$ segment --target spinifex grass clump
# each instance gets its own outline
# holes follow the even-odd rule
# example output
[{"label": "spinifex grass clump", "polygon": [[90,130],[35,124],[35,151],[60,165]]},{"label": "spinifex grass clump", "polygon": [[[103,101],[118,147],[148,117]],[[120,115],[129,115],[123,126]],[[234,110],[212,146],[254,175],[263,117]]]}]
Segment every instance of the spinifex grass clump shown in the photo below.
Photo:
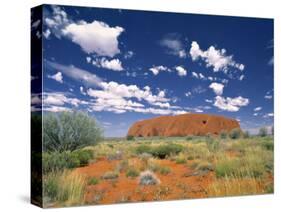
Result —
[{"label": "spinifex grass clump", "polygon": [[62,204],[67,206],[70,205],[79,204],[83,204],[84,200],[85,190],[87,182],[87,178],[84,176],[74,172],[68,171],[62,171],[64,172],[60,172],[54,173],[54,172],[47,174],[49,175],[44,176],[43,183],[43,191],[45,199],[44,205],[47,204],[47,205],[52,203],[53,202],[58,202]]},{"label": "spinifex grass clump", "polygon": [[143,171],[145,172],[141,172],[139,179],[139,184],[142,185],[155,185],[160,184],[160,181],[153,172],[149,171]]}]

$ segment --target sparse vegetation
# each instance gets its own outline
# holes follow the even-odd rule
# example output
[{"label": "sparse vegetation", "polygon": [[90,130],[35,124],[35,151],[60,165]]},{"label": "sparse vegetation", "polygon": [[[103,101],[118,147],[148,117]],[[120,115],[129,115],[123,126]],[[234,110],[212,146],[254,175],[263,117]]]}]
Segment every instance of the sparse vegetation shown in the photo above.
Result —
[{"label": "sparse vegetation", "polygon": [[145,171],[141,173],[139,179],[139,184],[142,185],[156,185],[160,183],[160,181],[153,172],[149,171]]},{"label": "sparse vegetation", "polygon": [[[133,141],[121,140],[108,140],[95,145],[72,151],[54,152],[44,152],[43,157],[44,179],[43,183],[44,189],[44,202],[48,205],[73,205],[85,202],[98,203],[107,201],[122,202],[131,202],[131,194],[140,201],[155,199],[159,200],[175,198],[175,194],[179,198],[194,197],[199,195],[203,197],[252,194],[272,193],[274,189],[273,184],[274,169],[273,164],[273,155],[274,145],[272,136],[254,136],[246,137],[241,133],[239,137],[235,136],[224,138],[195,136],[190,140],[183,138],[137,138]],[[120,192],[126,184],[126,192],[121,196],[117,195],[115,200],[110,192]],[[204,190],[197,191],[196,195],[192,192],[204,183]],[[174,194],[175,185],[181,192]],[[186,185],[186,179],[191,176],[188,186]],[[146,185],[150,188],[152,193],[148,193]],[[76,167],[86,166],[90,166],[75,170]],[[67,183],[61,181],[68,176]],[[87,174],[95,172],[95,177]],[[76,186],[77,182],[81,183],[81,187]],[[76,191],[72,191],[67,186],[72,187]],[[103,190],[105,185],[109,190]],[[109,166],[105,171],[104,166]],[[175,179],[177,183],[173,183]]]},{"label": "sparse vegetation", "polygon": [[101,181],[99,179],[95,177],[91,177],[88,182],[89,185],[96,185]]},{"label": "sparse vegetation", "polygon": [[126,175],[128,177],[134,178],[139,176],[140,172],[139,174],[139,171],[133,168],[131,168],[127,170]]}]

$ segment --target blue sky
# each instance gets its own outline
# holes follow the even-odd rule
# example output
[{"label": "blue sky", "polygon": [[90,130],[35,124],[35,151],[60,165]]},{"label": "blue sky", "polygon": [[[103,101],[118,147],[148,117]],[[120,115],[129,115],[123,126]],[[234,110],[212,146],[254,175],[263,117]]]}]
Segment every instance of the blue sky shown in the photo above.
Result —
[{"label": "blue sky", "polygon": [[[187,14],[92,8],[57,6],[43,6],[43,20],[32,19],[32,28],[33,36],[37,39],[43,39],[43,94],[34,93],[32,96],[33,110],[36,110],[36,101],[42,97],[44,105],[43,110],[55,112],[73,110],[80,110],[87,111],[96,118],[105,131],[105,136],[112,137],[125,136],[130,125],[138,120],[163,115],[174,115],[186,113],[203,113],[224,115],[239,120],[242,128],[254,132],[262,126],[272,126],[274,117],[273,110],[273,20],[269,19],[214,16]],[[42,20],[42,32],[38,29]],[[32,80],[38,80],[38,76],[32,76]]]}]

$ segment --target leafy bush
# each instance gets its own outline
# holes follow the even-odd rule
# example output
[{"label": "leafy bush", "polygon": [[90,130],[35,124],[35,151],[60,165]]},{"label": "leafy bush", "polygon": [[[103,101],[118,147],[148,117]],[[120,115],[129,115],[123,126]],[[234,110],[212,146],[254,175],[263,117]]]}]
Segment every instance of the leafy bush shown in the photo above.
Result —
[{"label": "leafy bush", "polygon": [[226,139],[228,135],[228,133],[224,130],[220,132],[220,138],[222,139]]},{"label": "leafy bush", "polygon": [[132,135],[127,135],[126,139],[129,141],[135,140],[134,136]]},{"label": "leafy bush", "polygon": [[263,127],[264,128],[260,128],[259,132],[259,136],[264,137],[266,137],[268,135],[268,131],[267,128]]},{"label": "leafy bush", "polygon": [[83,166],[88,165],[89,161],[93,158],[93,152],[90,150],[75,150],[75,151],[71,153],[71,157],[76,158],[79,162],[79,166]]},{"label": "leafy bush", "polygon": [[150,155],[152,148],[151,147],[147,145],[142,144],[138,146],[137,146],[135,150],[136,153],[138,154],[149,153]]},{"label": "leafy bush", "polygon": [[160,167],[159,172],[160,174],[165,175],[169,174],[171,171],[172,170],[168,167],[164,166],[162,167]]},{"label": "leafy bush", "polygon": [[140,172],[139,174],[139,171],[133,168],[131,168],[126,172],[126,176],[129,177],[134,178],[138,176],[139,176]]},{"label": "leafy bush", "polygon": [[88,182],[89,185],[95,185],[99,183],[99,179],[95,177],[91,177]]},{"label": "leafy bush", "polygon": [[43,150],[49,152],[56,152],[54,151],[62,152],[67,150],[72,151],[85,146],[95,144],[101,139],[102,132],[100,128],[97,124],[94,118],[90,117],[88,114],[81,112],[63,112],[59,113],[49,113],[43,117]]},{"label": "leafy bush", "polygon": [[111,171],[109,171],[105,173],[102,177],[102,178],[106,180],[115,179],[119,177],[119,174],[117,172]]},{"label": "leafy bush", "polygon": [[145,171],[140,174],[139,183],[141,185],[156,185],[160,183],[160,181],[153,172],[149,171]]},{"label": "leafy bush", "polygon": [[230,138],[233,139],[237,139],[241,137],[241,130],[238,128],[234,128],[236,129],[232,129],[229,135]]},{"label": "leafy bush", "polygon": [[44,153],[42,154],[43,164],[43,173],[51,172],[55,172],[60,170],[73,168],[81,166],[87,165],[89,161],[93,158],[93,155],[91,150],[77,150],[73,152],[67,151],[59,153],[60,152]]},{"label": "leafy bush", "polygon": [[160,145],[155,147],[151,149],[151,154],[155,157],[159,157],[157,158],[163,159],[174,154],[174,155],[179,153],[183,150],[183,146],[178,144],[167,144],[165,145]]}]

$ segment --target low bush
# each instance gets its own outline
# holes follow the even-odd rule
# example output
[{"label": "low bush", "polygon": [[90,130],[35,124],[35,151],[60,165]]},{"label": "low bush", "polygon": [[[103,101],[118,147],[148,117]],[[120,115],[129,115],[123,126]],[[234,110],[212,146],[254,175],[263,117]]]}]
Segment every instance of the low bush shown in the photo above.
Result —
[{"label": "low bush", "polygon": [[240,167],[240,161],[238,159],[234,158],[228,158],[227,155],[224,159],[222,158],[218,160],[216,164],[215,171],[217,177],[223,177],[235,175],[239,171]]},{"label": "low bush", "polygon": [[128,177],[133,178],[138,177],[140,173],[139,172],[139,171],[133,168],[131,168],[127,170],[126,175]]},{"label": "low bush", "polygon": [[229,136],[228,135],[227,131],[224,130],[220,132],[220,137],[221,139],[225,139]]},{"label": "low bush", "polygon": [[160,145],[153,148],[152,148],[150,153],[155,157],[162,159],[163,159],[169,156],[178,154],[179,153],[183,150],[183,146],[178,144],[168,144],[164,145]]},{"label": "low bush", "polygon": [[95,177],[91,177],[88,181],[88,184],[91,185],[97,185],[99,183],[99,179]]},{"label": "low bush", "polygon": [[155,185],[160,184],[160,181],[154,173],[150,171],[143,171],[145,172],[141,172],[139,179],[139,184],[142,185]]},{"label": "low bush", "polygon": [[147,153],[150,154],[152,149],[151,147],[147,145],[142,144],[138,146],[137,146],[135,150],[136,153],[140,155],[141,154]]},{"label": "low bush", "polygon": [[162,167],[160,167],[159,172],[160,174],[165,175],[169,174],[171,171],[172,170],[168,167],[164,166]]},{"label": "low bush", "polygon": [[131,141],[135,140],[134,136],[130,135],[129,135],[125,138],[129,141]]},{"label": "low bush", "polygon": [[233,129],[230,131],[229,136],[231,139],[236,139],[240,138],[242,133],[240,129],[238,128],[234,128],[236,129]]},{"label": "low bush", "polygon": [[81,166],[87,165],[92,158],[93,158],[93,154],[91,150],[77,150],[73,152],[67,151],[59,153],[60,152],[44,153],[42,154],[43,166],[43,173],[52,172],[56,172],[65,169],[69,169]]}]

